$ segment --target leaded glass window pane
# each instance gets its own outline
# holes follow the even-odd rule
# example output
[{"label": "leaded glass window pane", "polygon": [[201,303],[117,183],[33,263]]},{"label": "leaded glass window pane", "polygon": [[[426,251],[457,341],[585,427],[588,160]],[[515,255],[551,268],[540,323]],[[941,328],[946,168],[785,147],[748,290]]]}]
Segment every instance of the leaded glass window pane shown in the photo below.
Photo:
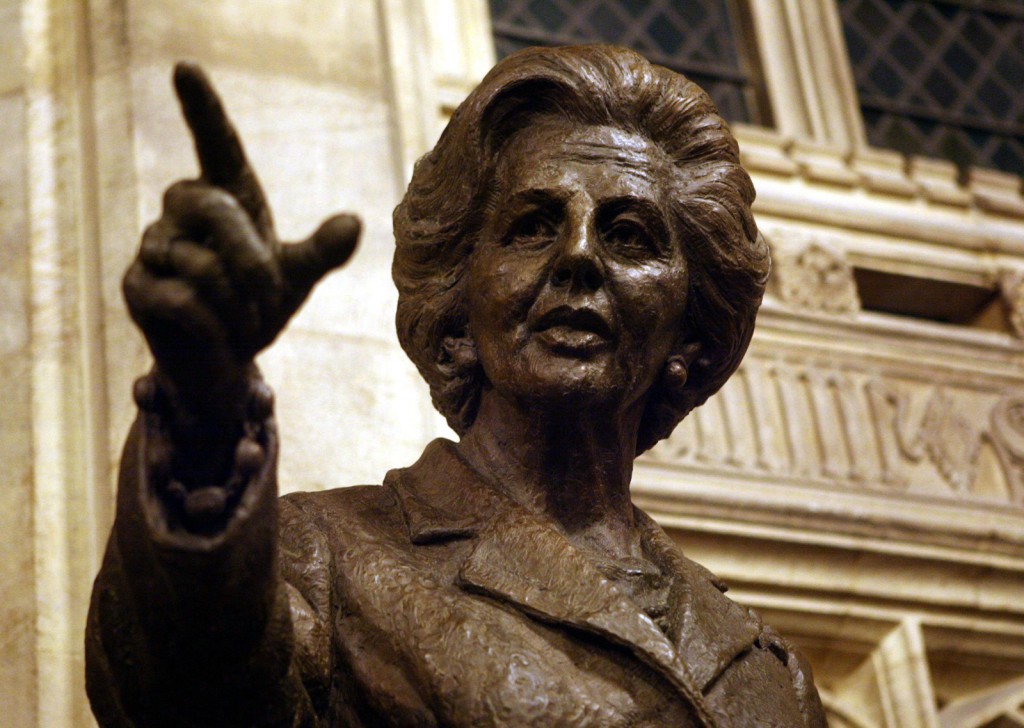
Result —
[{"label": "leaded glass window pane", "polygon": [[1024,176],[1024,1],[1019,0],[838,0],[868,137],[873,145],[895,149],[906,153],[948,158],[962,167],[971,165],[993,167]]},{"label": "leaded glass window pane", "polygon": [[631,47],[652,61],[681,72],[709,92],[725,119],[758,123],[768,122],[755,100],[752,77],[747,71],[737,31],[737,23],[728,0],[489,0],[498,58],[525,47],[535,45],[562,45],[588,43],[611,43]]}]

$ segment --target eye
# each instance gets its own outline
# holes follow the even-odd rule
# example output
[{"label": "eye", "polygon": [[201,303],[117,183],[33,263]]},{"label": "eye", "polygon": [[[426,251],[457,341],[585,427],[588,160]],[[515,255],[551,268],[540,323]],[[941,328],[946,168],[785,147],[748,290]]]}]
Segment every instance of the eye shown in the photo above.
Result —
[{"label": "eye", "polygon": [[612,250],[628,257],[657,254],[658,247],[652,235],[642,221],[632,215],[619,215],[611,221],[603,236],[606,243]]},{"label": "eye", "polygon": [[506,244],[523,245],[537,245],[554,239],[558,233],[556,224],[547,210],[533,210],[520,217],[511,225],[506,240]]}]

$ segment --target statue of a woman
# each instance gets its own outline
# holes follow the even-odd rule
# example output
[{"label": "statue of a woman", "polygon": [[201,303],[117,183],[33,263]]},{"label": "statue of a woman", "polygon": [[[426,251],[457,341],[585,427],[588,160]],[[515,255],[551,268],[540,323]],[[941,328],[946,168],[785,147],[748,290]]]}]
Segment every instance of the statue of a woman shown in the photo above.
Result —
[{"label": "statue of a woman", "polygon": [[167,190],[162,218],[148,229],[124,285],[128,306],[155,356],[155,368],[135,386],[139,413],[122,458],[116,521],[94,592],[87,637],[88,689],[102,726],[825,726],[807,664],[753,613],[731,602],[714,576],[680,554],[660,528],[630,503],[633,458],[662,438],[731,376],[747,347],[770,263],[750,212],[755,190],[738,161],[737,145],[705,93],[687,80],[624,49],[596,46],[523,51],[500,62],[456,112],[435,149],[421,160],[395,216],[398,338],[429,384],[435,404],[461,439],[434,441],[413,466],[389,472],[384,484],[276,497],[277,442],[270,394],[252,360],[277,336],[320,276],[349,257],[359,230],[353,217],[335,217],[302,245],[279,244],[258,182],[214,92],[198,68],[179,66],[175,83],[197,147],[203,175]]}]

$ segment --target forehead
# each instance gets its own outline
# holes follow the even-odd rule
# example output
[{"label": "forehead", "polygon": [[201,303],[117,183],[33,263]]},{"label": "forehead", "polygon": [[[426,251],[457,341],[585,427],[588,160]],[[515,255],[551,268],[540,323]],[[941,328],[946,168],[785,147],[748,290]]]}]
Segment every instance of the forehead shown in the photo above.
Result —
[{"label": "forehead", "polygon": [[672,173],[671,163],[660,148],[643,136],[614,127],[604,126],[583,126],[562,120],[551,120],[522,129],[508,142],[502,151],[497,172],[499,186],[506,197],[537,189],[555,189],[570,185],[583,183],[603,195],[638,195],[658,199],[662,187]]}]

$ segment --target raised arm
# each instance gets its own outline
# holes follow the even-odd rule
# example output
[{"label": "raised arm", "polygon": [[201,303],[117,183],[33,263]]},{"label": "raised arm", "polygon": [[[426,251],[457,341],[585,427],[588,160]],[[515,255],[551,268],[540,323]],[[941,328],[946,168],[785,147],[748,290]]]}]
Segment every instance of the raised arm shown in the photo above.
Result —
[{"label": "raised arm", "polygon": [[162,217],[146,230],[137,258],[124,277],[124,292],[129,311],[147,339],[156,363],[150,383],[142,385],[143,394],[158,390],[173,417],[176,474],[188,491],[223,482],[245,415],[246,395],[254,375],[253,357],[275,339],[321,277],[347,260],[360,233],[357,218],[343,214],[327,220],[306,242],[289,245],[278,242],[268,204],[235,130],[208,80],[198,67],[179,63],[173,78],[184,115],[193,136],[202,176],[175,183],[165,192]]},{"label": "raised arm", "polygon": [[295,641],[292,615],[305,626],[325,608],[302,585],[281,582],[277,562],[279,517],[289,521],[287,551],[317,551],[317,532],[293,510],[277,513],[276,446],[271,393],[255,368],[254,357],[275,339],[321,277],[348,259],[360,232],[354,216],[333,216],[303,243],[283,244],[276,238],[268,205],[238,137],[209,81],[197,66],[181,64],[175,70],[174,85],[194,140],[201,171],[199,179],[176,182],[165,192],[162,216],[145,231],[137,258],[124,277],[124,292],[130,313],[144,334],[156,362],[151,372],[137,381],[134,394],[140,410],[122,455],[115,523],[93,594],[87,634],[87,685],[100,725],[174,726],[315,725],[320,686],[308,684],[327,677],[301,674],[298,664],[325,665],[324,655],[303,654],[328,648]]}]

